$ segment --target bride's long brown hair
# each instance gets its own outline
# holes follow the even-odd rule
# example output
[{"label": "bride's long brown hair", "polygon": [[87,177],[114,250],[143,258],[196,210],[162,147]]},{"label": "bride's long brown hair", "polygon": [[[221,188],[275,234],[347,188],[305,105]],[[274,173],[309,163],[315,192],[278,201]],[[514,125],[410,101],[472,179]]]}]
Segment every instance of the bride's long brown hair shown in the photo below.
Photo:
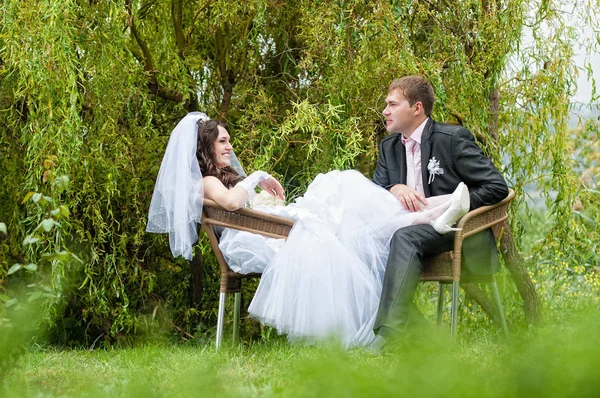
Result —
[{"label": "bride's long brown hair", "polygon": [[244,177],[240,176],[233,168],[229,166],[222,168],[218,168],[215,163],[215,158],[214,143],[217,139],[219,134],[218,127],[226,128],[224,123],[214,120],[208,120],[206,121],[199,121],[197,135],[198,139],[196,156],[203,176],[215,176],[227,187],[231,187],[244,179]]}]

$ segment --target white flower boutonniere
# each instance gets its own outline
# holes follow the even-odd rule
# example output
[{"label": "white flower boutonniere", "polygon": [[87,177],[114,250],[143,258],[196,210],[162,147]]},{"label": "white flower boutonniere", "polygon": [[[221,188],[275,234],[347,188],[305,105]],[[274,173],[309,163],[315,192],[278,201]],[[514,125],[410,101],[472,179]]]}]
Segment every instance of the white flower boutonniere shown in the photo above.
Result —
[{"label": "white flower boutonniere", "polygon": [[444,171],[444,169],[440,167],[439,162],[435,157],[432,157],[429,161],[427,168],[429,172],[429,177],[428,184],[430,184],[433,182],[436,175],[443,175]]}]

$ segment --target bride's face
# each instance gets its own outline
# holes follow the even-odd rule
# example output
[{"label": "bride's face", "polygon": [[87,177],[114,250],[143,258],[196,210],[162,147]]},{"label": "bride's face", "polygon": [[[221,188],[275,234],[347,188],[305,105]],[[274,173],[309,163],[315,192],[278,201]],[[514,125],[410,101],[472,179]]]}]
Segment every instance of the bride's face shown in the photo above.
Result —
[{"label": "bride's face", "polygon": [[232,149],[230,142],[230,137],[226,129],[222,126],[218,126],[219,133],[217,138],[214,142],[214,148],[215,164],[218,168],[222,168],[230,166],[231,162],[230,157]]}]

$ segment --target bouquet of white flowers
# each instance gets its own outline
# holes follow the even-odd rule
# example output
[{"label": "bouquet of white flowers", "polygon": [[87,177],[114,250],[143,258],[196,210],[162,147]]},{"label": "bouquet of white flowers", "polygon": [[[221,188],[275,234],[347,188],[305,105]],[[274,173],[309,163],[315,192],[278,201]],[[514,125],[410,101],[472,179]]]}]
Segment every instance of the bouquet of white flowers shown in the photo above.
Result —
[{"label": "bouquet of white flowers", "polygon": [[269,207],[282,206],[284,205],[284,201],[276,195],[271,194],[265,190],[262,190],[259,194],[255,195],[251,200],[249,204],[249,208],[254,208],[260,206],[265,206]]}]

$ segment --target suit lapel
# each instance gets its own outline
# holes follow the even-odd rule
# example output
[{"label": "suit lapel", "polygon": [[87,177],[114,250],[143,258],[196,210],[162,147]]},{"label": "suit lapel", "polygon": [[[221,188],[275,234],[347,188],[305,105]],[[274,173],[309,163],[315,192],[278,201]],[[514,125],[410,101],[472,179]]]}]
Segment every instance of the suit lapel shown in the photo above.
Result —
[{"label": "suit lapel", "polygon": [[398,161],[398,165],[400,170],[400,184],[406,184],[407,167],[406,164],[406,155],[405,148],[401,140],[401,136],[399,133],[397,141],[394,147],[395,154]]},{"label": "suit lapel", "polygon": [[431,196],[430,187],[428,181],[429,176],[427,167],[428,165],[431,153],[431,133],[433,125],[433,121],[430,117],[424,128],[423,133],[421,139],[421,169],[424,193],[426,197]]}]

